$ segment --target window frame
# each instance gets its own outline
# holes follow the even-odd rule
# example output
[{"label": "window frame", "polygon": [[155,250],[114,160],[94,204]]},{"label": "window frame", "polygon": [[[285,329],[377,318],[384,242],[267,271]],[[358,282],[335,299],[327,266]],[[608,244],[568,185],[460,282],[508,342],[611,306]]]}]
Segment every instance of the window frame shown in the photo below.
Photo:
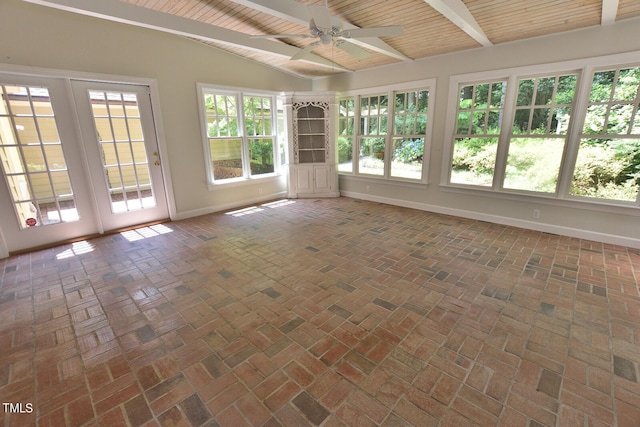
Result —
[{"label": "window frame", "polygon": [[[338,101],[350,98],[354,98],[354,131],[352,135],[348,135],[352,140],[352,172],[339,170],[339,175],[361,179],[381,180],[403,184],[428,184],[429,168],[431,157],[431,150],[436,91],[436,79],[432,78],[403,84],[367,88],[339,93],[337,97]],[[421,177],[417,179],[400,177],[391,175],[391,164],[392,144],[394,139],[406,136],[402,134],[395,134],[393,125],[395,118],[395,97],[397,93],[415,92],[427,91],[428,95],[426,131],[424,137],[424,142]],[[383,174],[378,175],[361,172],[359,165],[361,140],[370,136],[361,132],[361,98],[387,96],[386,128],[384,134],[381,130],[379,137],[384,138],[385,142]],[[336,126],[336,141],[339,137],[339,126]]]},{"label": "window frame", "polygon": [[[198,104],[200,119],[200,124],[208,189],[214,189],[249,184],[258,180],[279,180],[282,176],[281,151],[280,147],[284,131],[281,127],[279,109],[283,105],[279,100],[279,92],[255,91],[245,89],[197,83]],[[205,99],[206,95],[234,96],[236,100],[236,116],[238,132],[238,136],[209,137],[208,132],[208,125]],[[217,180],[214,178],[213,161],[210,149],[210,141],[215,140],[228,140],[230,139],[240,139],[240,144],[242,171],[242,176]],[[248,135],[246,129],[247,114],[244,109],[245,98],[269,98],[271,105],[271,135]],[[272,145],[273,172],[254,175],[251,172],[251,153],[249,145],[251,139],[271,139]]]},{"label": "window frame", "polygon": [[[456,105],[454,115],[455,124],[452,131],[451,154],[449,165],[451,165],[455,148],[455,141],[463,136],[482,138],[494,138],[498,140],[496,150],[496,155],[493,167],[494,171],[491,184],[487,186],[458,183],[451,183],[451,185],[456,185],[475,188],[481,188],[486,189],[499,187],[499,182],[496,178],[496,170],[503,167],[504,162],[500,160],[507,154],[505,153],[500,153],[500,147],[504,144],[503,139],[509,137],[504,135],[507,123],[508,117],[505,106],[509,99],[509,79],[504,76],[498,76],[490,79],[461,82],[456,86]],[[471,101],[475,101],[475,97],[477,86],[487,84],[491,87],[498,83],[504,83],[506,88],[504,91],[504,104],[498,110],[502,111],[502,120],[498,134],[489,134],[486,128],[484,133],[474,133],[472,128],[473,114],[477,111],[473,104],[469,111],[469,124],[467,134],[458,133],[459,94],[462,88],[466,86],[472,86],[474,95]],[[448,183],[451,179],[451,166],[447,169],[449,174]],[[492,110],[489,105],[483,110],[488,113]],[[488,125],[488,117],[484,121]]]},{"label": "window frame", "polygon": [[[588,67],[589,72],[586,76],[585,83],[585,87],[584,100],[581,106],[581,111],[580,120],[576,123],[574,132],[575,136],[575,143],[573,148],[575,152],[571,160],[571,172],[567,178],[565,193],[568,198],[578,200],[586,200],[595,203],[640,206],[640,185],[638,185],[635,201],[629,201],[610,199],[592,196],[584,196],[571,194],[571,187],[575,171],[575,166],[577,162],[580,148],[581,140],[589,138],[608,137],[613,140],[634,139],[640,142],[640,132],[634,133],[630,131],[626,133],[609,133],[605,131],[599,134],[590,134],[584,132],[584,123],[587,118],[587,112],[590,105],[601,104],[606,104],[610,107],[616,104],[621,105],[623,102],[610,99],[609,101],[593,103],[590,99],[593,80],[596,73],[606,71],[615,71],[617,76],[619,71],[626,68],[640,68],[640,58],[633,62],[628,62],[609,64],[600,64],[597,66]],[[640,116],[640,87],[636,91],[636,96],[632,102],[635,104],[634,112],[636,116]],[[637,125],[637,121],[632,116],[631,120]]]},{"label": "window frame", "polygon": [[[573,136],[576,128],[575,124],[581,119],[577,108],[578,93],[582,82],[585,78],[584,70],[579,69],[552,71],[544,73],[526,74],[520,74],[512,76],[512,98],[505,98],[513,103],[505,107],[505,111],[510,111],[505,116],[507,120],[503,125],[502,132],[505,132],[504,161],[501,165],[501,175],[497,183],[498,191],[509,193],[516,193],[538,195],[545,195],[553,197],[562,197],[565,186],[563,172],[566,167]],[[520,82],[527,80],[538,80],[552,77],[558,80],[555,85],[559,84],[560,77],[575,76],[576,80],[572,104],[568,104],[571,111],[566,131],[556,138],[563,139],[562,155],[559,160],[558,173],[555,190],[551,192],[506,187],[506,170],[508,163],[508,157],[512,140],[522,138],[541,139],[554,135],[548,131],[543,135],[537,136],[531,132],[531,122],[528,126],[529,133],[516,134],[513,129],[516,113],[526,109],[536,110],[537,104],[523,106],[517,104],[517,100]],[[556,103],[557,85],[553,91],[554,102],[549,106],[557,109],[559,105],[564,105]]]},{"label": "window frame", "polygon": [[[589,100],[593,76],[595,72],[628,67],[640,67],[640,51],[635,52],[536,65],[456,75],[451,76],[449,81],[447,110],[445,128],[440,186],[443,190],[467,194],[482,194],[493,197],[524,201],[532,201],[532,197],[540,203],[571,207],[583,207],[590,204],[595,210],[611,212],[628,212],[627,207],[640,207],[640,196],[633,202],[571,195],[569,191],[574,172],[586,110]],[[548,193],[504,188],[505,170],[510,139],[513,135],[511,130],[514,118],[519,80],[529,78],[541,78],[553,75],[566,75],[577,74],[577,80],[572,107],[571,122],[567,131],[567,138],[560,164],[556,193]],[[500,78],[508,80],[505,101],[505,117],[502,122],[498,145],[493,185],[486,187],[451,182],[451,175],[459,93],[457,88],[465,84],[489,82]]]}]

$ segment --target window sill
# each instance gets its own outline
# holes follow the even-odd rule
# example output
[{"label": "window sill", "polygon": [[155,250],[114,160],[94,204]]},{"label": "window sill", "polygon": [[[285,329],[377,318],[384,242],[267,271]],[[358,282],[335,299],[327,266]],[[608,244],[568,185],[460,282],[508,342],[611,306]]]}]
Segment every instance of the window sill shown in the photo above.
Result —
[{"label": "window sill", "polygon": [[248,178],[242,178],[230,179],[220,182],[208,183],[207,187],[209,191],[224,190],[224,189],[248,186],[263,183],[279,181],[284,181],[285,177],[284,175],[272,174],[266,174],[261,176]]},{"label": "window sill", "polygon": [[420,188],[426,189],[428,187],[428,183],[423,181],[415,180],[407,180],[390,178],[378,177],[374,175],[356,175],[344,173],[339,173],[339,178],[344,178],[348,180],[356,181],[369,182],[389,185],[409,187]]}]

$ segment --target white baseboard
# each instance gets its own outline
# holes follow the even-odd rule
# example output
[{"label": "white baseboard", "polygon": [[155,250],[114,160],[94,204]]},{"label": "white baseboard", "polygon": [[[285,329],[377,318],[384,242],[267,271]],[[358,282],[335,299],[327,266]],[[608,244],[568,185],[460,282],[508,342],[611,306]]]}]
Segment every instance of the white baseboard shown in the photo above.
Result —
[{"label": "white baseboard", "polygon": [[640,249],[640,240],[617,235],[595,232],[587,230],[573,228],[500,216],[481,213],[427,204],[371,195],[355,192],[345,191],[341,191],[341,195],[347,197],[409,208],[442,214],[489,222],[503,225],[516,227],[571,237]]},{"label": "white baseboard", "polygon": [[180,220],[213,213],[247,206],[253,204],[264,202],[287,197],[287,191],[281,191],[283,192],[274,193],[251,199],[244,199],[240,201],[226,204],[213,206],[189,211],[183,212],[178,212],[175,219]]}]

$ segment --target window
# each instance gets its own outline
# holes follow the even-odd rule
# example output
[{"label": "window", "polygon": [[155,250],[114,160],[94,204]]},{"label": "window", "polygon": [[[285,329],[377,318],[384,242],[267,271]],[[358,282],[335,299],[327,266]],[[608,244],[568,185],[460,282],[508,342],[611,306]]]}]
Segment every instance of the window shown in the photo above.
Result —
[{"label": "window", "polygon": [[392,135],[390,176],[394,177],[420,180],[422,176],[422,167],[423,163],[425,139],[427,128],[429,93],[426,89],[421,91],[401,92],[395,93],[393,131]]},{"label": "window", "polygon": [[578,153],[571,183],[570,195],[581,196],[622,201],[636,201],[640,182],[640,67],[635,67],[594,72],[583,127],[580,136]]},{"label": "window", "polygon": [[[423,170],[424,158],[428,154],[430,125],[429,112],[433,96],[428,88],[434,83],[430,80],[422,90],[396,90],[356,96],[346,96],[338,100],[338,172],[371,177],[396,180],[424,182],[426,175]],[[357,165],[352,160],[357,158]]]},{"label": "window", "polygon": [[514,118],[510,137],[503,188],[550,193],[556,193],[561,163],[567,139],[577,78],[576,74],[519,79]]},{"label": "window", "polygon": [[274,96],[259,96],[214,90],[203,87],[202,94],[205,119],[206,149],[210,183],[217,183],[272,175],[276,173],[282,153],[282,144],[277,144],[276,120],[283,115],[277,111],[277,104]]},{"label": "window", "polygon": [[384,175],[385,161],[385,144],[387,131],[388,117],[388,96],[384,95],[377,96],[366,96],[360,97],[359,111],[360,115],[359,138],[359,165],[358,169],[360,173],[374,175]]},{"label": "window", "polygon": [[353,172],[353,145],[355,134],[355,97],[339,98],[338,105],[339,112],[338,119],[338,135],[337,139],[338,161],[338,171],[345,172],[349,173]]},{"label": "window", "polygon": [[496,162],[498,139],[501,131],[506,89],[506,81],[503,80],[472,85],[460,85],[459,90],[459,100],[457,110],[457,122],[454,139],[453,156],[451,175],[451,182],[455,183],[488,186],[492,186]]},{"label": "window", "polygon": [[[570,70],[562,70],[563,64],[540,66],[548,72],[534,75],[535,67],[480,73],[486,76],[501,76],[478,81],[477,75],[453,77],[451,81],[448,133],[453,136],[447,153],[450,166],[445,172],[447,184],[503,192],[535,193],[540,196],[612,204],[639,204],[640,166],[640,65],[616,65],[617,57],[583,60],[582,69],[575,60]],[[610,60],[610,65],[600,65]]]}]

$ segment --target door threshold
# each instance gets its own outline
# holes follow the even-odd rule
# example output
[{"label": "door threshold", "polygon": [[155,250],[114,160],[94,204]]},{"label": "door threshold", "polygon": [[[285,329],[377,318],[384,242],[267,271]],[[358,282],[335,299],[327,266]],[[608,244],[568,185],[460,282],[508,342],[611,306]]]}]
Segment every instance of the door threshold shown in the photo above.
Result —
[{"label": "door threshold", "polygon": [[171,222],[171,218],[165,218],[167,219],[153,221],[149,222],[106,231],[102,234],[98,233],[83,236],[38,246],[9,252],[9,257],[34,252],[64,245],[97,238],[115,234],[146,227]]}]

